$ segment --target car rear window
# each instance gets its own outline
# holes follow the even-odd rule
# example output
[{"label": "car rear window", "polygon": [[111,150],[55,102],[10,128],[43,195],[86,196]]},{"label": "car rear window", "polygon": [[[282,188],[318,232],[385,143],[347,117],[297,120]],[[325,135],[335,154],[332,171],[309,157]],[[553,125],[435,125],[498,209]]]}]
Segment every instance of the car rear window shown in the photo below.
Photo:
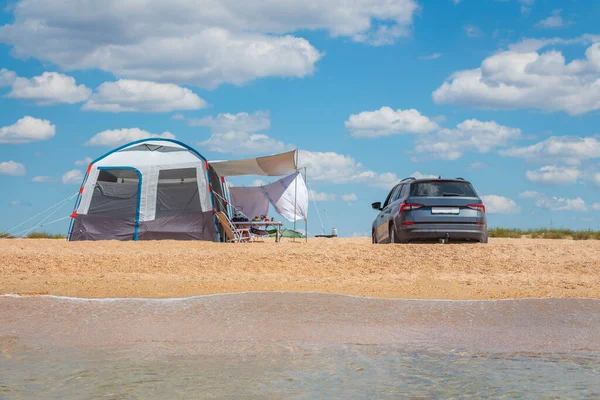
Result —
[{"label": "car rear window", "polygon": [[430,182],[423,182],[413,183],[411,186],[410,196],[417,197],[440,197],[445,196],[468,197],[478,197],[472,186],[469,182],[439,181],[432,181]]}]

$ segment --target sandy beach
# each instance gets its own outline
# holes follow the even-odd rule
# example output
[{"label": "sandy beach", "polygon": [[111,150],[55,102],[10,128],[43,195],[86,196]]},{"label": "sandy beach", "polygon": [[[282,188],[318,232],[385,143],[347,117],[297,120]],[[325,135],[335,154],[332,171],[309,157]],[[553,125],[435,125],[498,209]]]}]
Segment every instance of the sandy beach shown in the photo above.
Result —
[{"label": "sandy beach", "polygon": [[316,292],[387,298],[436,299],[484,299],[570,297],[600,298],[600,241],[515,239],[491,239],[489,244],[411,245],[371,245],[368,238],[350,239],[310,239],[308,243],[287,241],[280,243],[229,244],[167,241],[155,242],[71,242],[43,239],[16,239],[0,241],[0,294],[47,294],[63,296],[93,298],[119,297],[136,298],[170,298],[219,293],[265,291]]}]

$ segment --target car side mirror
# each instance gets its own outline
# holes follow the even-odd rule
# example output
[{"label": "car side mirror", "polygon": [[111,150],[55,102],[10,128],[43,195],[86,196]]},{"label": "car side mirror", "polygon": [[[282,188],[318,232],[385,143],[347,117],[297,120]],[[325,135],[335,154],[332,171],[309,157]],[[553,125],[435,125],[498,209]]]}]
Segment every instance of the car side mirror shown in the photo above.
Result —
[{"label": "car side mirror", "polygon": [[374,210],[380,211],[382,210],[381,206],[381,202],[375,202],[371,204],[371,205]]}]

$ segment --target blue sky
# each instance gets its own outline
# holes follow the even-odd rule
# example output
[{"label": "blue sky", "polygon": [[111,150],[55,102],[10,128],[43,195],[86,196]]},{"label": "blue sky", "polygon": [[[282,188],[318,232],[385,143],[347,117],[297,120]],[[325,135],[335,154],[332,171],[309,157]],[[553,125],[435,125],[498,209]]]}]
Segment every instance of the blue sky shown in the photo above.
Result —
[{"label": "blue sky", "polygon": [[[369,203],[382,200],[397,180],[414,174],[471,179],[488,208],[490,225],[522,228],[555,226],[575,229],[600,228],[600,111],[600,33],[595,23],[600,17],[600,5],[590,1],[510,0],[415,1],[360,0],[349,10],[342,0],[315,2],[309,9],[303,1],[241,2],[237,0],[109,1],[99,2],[22,0],[9,2],[0,13],[0,186],[0,231],[6,230],[77,191],[86,163],[122,143],[151,135],[174,137],[191,145],[209,159],[232,159],[271,154],[297,146],[326,229],[336,227],[342,236],[368,235],[375,214]],[[308,230],[314,234],[322,230],[312,203]],[[64,233],[67,220],[38,229]],[[71,203],[54,214],[58,219],[71,213]],[[246,185],[255,179],[237,180]]]}]

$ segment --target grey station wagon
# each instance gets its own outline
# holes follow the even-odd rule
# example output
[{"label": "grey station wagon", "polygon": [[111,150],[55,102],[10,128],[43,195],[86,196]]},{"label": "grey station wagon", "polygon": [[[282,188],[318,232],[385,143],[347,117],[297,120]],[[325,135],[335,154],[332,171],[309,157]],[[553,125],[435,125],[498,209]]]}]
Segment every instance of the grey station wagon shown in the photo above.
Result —
[{"label": "grey station wagon", "polygon": [[474,189],[471,183],[461,178],[453,179],[422,179],[408,178],[403,180],[392,189],[384,203],[377,202],[372,204],[372,208],[380,212],[373,223],[372,230],[373,243],[407,243],[413,241],[475,241],[487,243],[488,239],[486,214],[484,205]]}]

